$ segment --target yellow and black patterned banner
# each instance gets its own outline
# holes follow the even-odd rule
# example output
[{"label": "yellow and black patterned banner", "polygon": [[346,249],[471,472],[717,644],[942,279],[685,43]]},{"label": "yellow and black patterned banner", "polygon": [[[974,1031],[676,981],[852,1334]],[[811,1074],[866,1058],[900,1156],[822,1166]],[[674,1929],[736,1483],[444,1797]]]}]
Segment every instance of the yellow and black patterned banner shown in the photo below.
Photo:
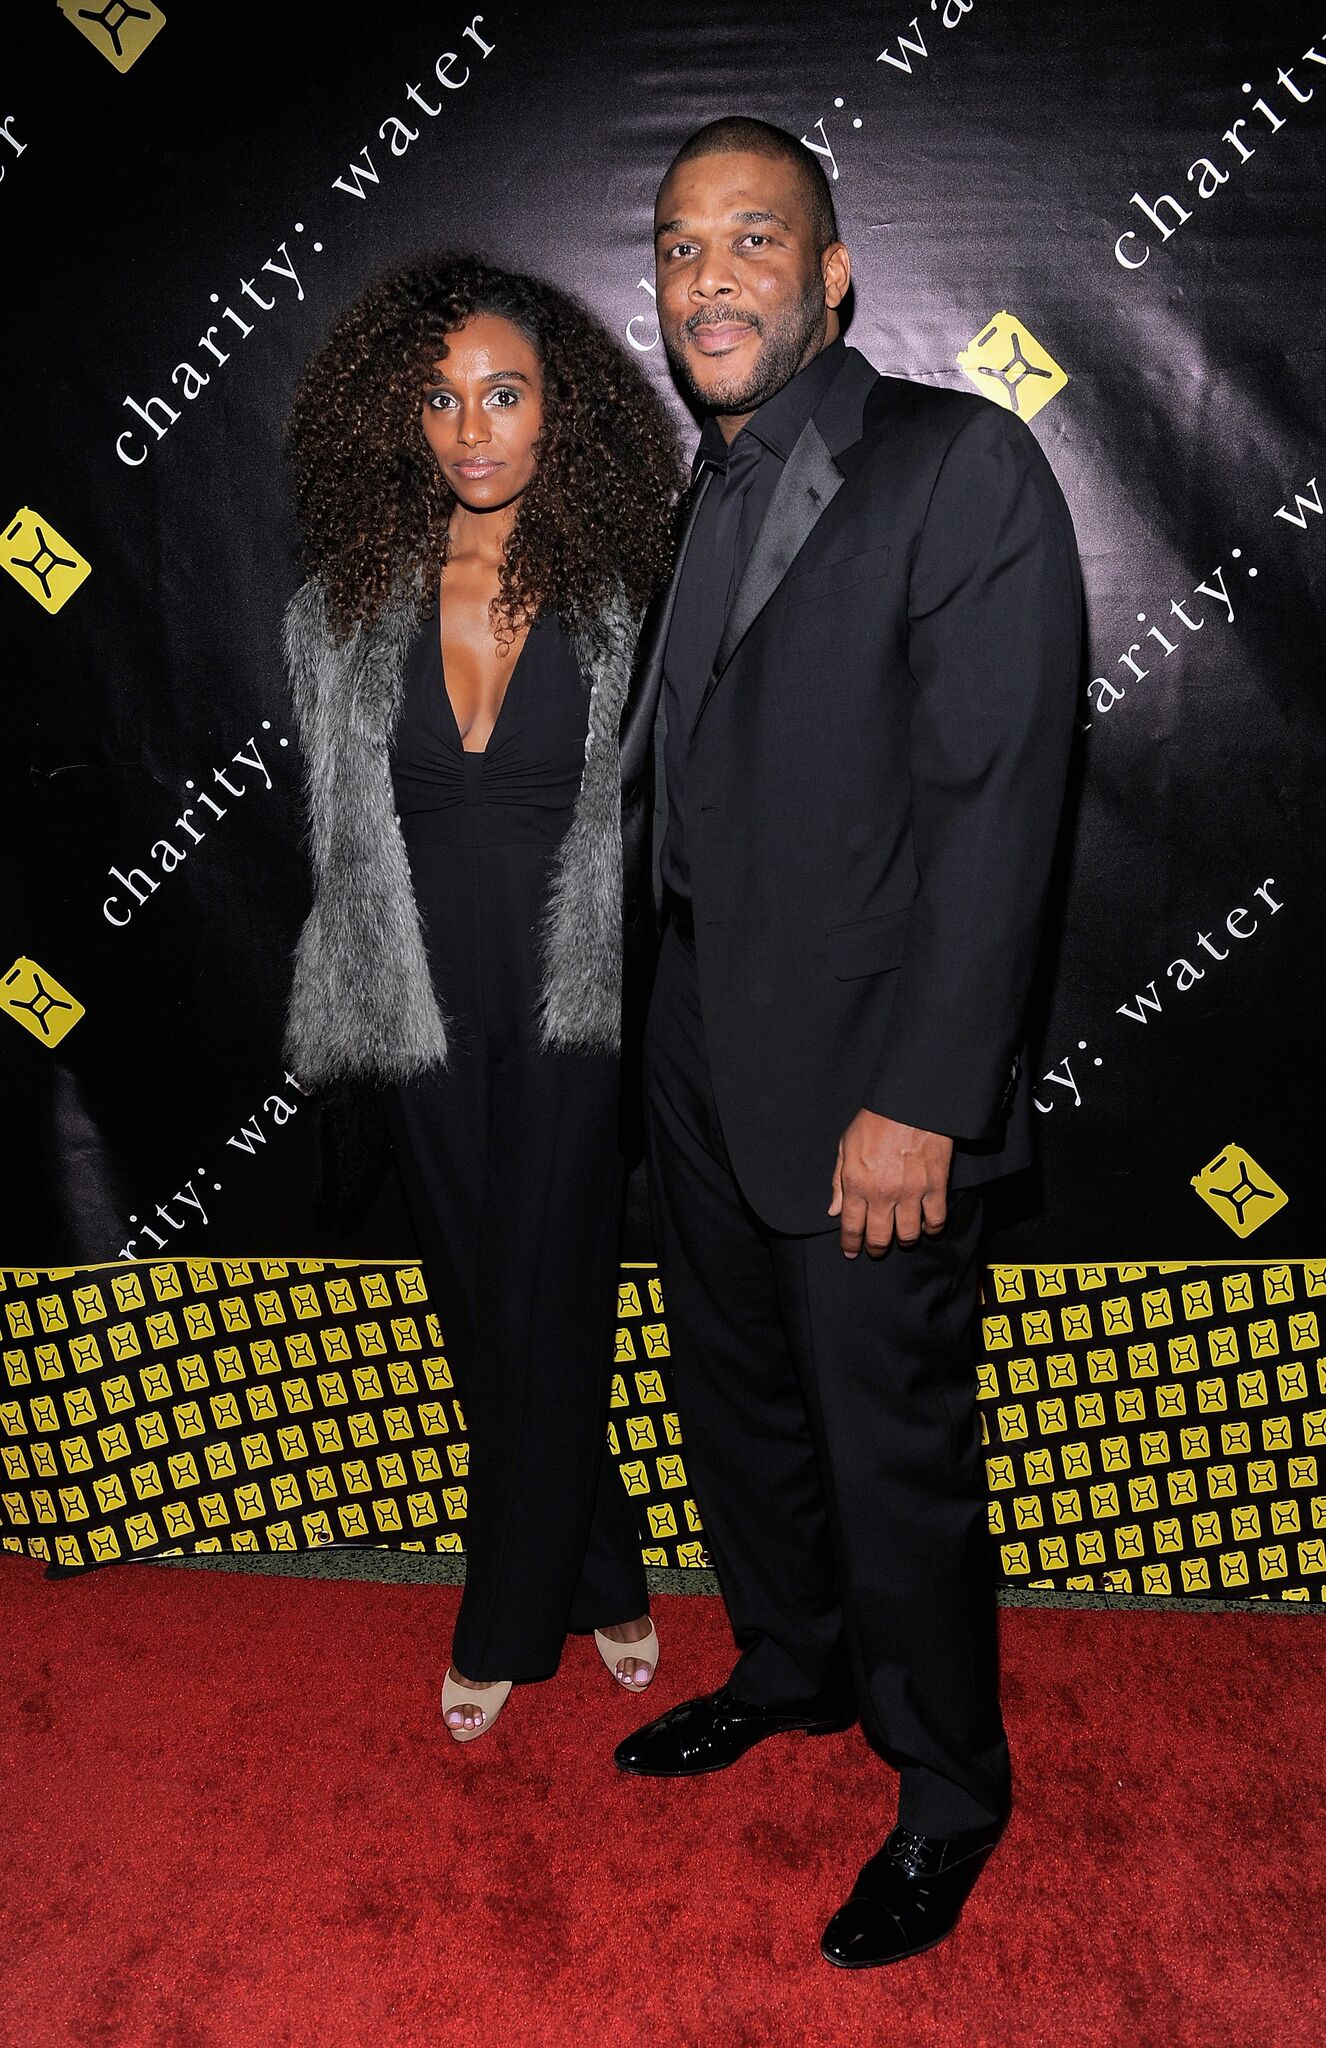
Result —
[{"label": "yellow and black patterned banner", "polygon": [[0,1429],[4,1479],[0,1516],[6,1546],[69,1568],[170,1552],[299,1550],[338,1542],[460,1549],[468,1455],[463,1416],[418,1267],[273,1260],[189,1261],[82,1271],[8,1272],[3,1307],[6,1335]]},{"label": "yellow and black patterned banner", "polygon": [[[69,1569],[162,1554],[309,1550],[336,1543],[446,1552],[463,1549],[468,1455],[462,1399],[417,1265],[320,1261],[194,1260],[76,1270],[10,1271],[0,1276],[5,1339],[0,1405],[0,1545]],[[1217,1267],[1142,1265],[995,1268],[987,1278],[980,1388],[993,1535],[1004,1582],[1053,1590],[1326,1600],[1326,1364],[1318,1326],[1326,1308],[1326,1261]],[[681,1424],[670,1399],[666,1309],[657,1272],[634,1266],[621,1274],[608,1442],[639,1515],[643,1555],[650,1564],[697,1569],[708,1564],[698,1508],[688,1489]]]},{"label": "yellow and black patterned banner", "polygon": [[985,1306],[981,1396],[992,1524],[1004,1580],[1030,1586],[1146,1594],[1326,1599],[1326,1368],[1320,1325],[1326,1314],[1326,1261],[1200,1268],[1181,1264],[994,1268]]},{"label": "yellow and black patterned banner", "polygon": [[698,1507],[688,1493],[679,1414],[672,1408],[668,1380],[669,1343],[661,1282],[656,1272],[639,1268],[623,1273],[618,1298],[618,1321],[609,1428],[609,1448],[618,1460],[623,1482],[640,1512],[645,1563],[691,1569],[708,1565]]}]

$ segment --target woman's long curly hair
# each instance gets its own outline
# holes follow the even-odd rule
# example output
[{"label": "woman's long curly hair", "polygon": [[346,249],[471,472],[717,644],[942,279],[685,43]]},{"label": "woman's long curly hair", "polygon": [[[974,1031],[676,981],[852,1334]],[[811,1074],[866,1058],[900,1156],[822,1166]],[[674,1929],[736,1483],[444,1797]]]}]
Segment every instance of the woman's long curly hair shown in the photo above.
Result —
[{"label": "woman's long curly hair", "polygon": [[431,598],[433,572],[446,560],[448,523],[455,501],[420,425],[424,387],[450,336],[475,314],[498,315],[526,335],[541,361],[543,418],[534,476],[520,501],[492,615],[501,638],[546,607],[569,627],[594,616],[619,585],[638,610],[665,581],[670,565],[673,505],[682,480],[676,428],[641,370],[579,301],[543,280],[493,267],[472,256],[444,254],[380,276],[342,313],[301,376],[286,433],[304,536],[303,567],[323,583],[332,628],[345,637],[421,580]]}]

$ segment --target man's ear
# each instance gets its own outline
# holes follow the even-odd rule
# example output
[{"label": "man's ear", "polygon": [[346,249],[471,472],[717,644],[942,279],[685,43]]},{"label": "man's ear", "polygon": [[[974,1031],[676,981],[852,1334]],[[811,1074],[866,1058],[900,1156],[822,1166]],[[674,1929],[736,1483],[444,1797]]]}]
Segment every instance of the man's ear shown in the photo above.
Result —
[{"label": "man's ear", "polygon": [[846,297],[851,281],[851,259],[846,247],[841,241],[834,241],[822,252],[820,262],[827,308],[834,311]]}]

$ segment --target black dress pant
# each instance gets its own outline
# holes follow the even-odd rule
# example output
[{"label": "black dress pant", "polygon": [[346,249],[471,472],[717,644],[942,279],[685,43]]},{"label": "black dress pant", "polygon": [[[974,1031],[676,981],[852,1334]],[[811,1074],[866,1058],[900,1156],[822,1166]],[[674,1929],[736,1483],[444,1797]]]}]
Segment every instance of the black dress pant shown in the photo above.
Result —
[{"label": "black dress pant", "polygon": [[416,835],[409,852],[434,978],[449,1009],[453,1051],[448,1070],[397,1090],[388,1107],[399,1161],[468,1432],[466,1583],[452,1644],[453,1666],[471,1680],[546,1679],[557,1667],[566,1632],[614,1625],[644,1613],[648,1601],[635,1512],[606,1446],[624,1173],[618,1141],[619,1070],[611,1054],[543,1052],[537,1042],[538,955],[530,939],[547,887],[547,857],[527,844],[435,845]]},{"label": "black dress pant", "polygon": [[[726,1151],[708,1069],[693,947],[670,926],[664,938],[645,1040],[649,1160],[684,1454],[741,1654],[730,1684],[739,1697],[771,1706],[854,1700],[867,1736],[900,1772],[900,1823],[930,1836],[963,1832],[1001,1820],[1009,1805],[1009,1761],[997,1698],[996,1621],[985,1485],[975,1408],[974,1328],[978,1294],[981,1199],[976,1189],[951,1192],[946,1230],[875,1259],[843,1257],[836,1223],[809,1237],[778,1235],[764,1226],[741,1195]],[[833,1160],[825,1159],[826,1213]]]}]

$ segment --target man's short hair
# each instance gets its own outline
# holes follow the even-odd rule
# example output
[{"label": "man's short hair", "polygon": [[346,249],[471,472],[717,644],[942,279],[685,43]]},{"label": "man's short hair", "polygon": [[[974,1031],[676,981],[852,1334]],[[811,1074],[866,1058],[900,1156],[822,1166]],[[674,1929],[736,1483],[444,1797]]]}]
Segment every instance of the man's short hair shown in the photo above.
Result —
[{"label": "man's short hair", "polygon": [[790,132],[754,117],[731,116],[712,121],[693,133],[677,152],[664,177],[683,164],[703,155],[749,153],[790,163],[797,172],[809,215],[818,254],[840,237],[830,184],[816,155]]}]

